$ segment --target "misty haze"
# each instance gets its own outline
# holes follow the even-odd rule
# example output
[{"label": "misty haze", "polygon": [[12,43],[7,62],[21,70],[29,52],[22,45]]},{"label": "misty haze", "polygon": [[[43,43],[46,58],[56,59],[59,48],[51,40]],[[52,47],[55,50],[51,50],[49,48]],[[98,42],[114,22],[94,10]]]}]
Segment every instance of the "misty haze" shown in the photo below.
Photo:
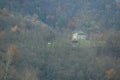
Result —
[{"label": "misty haze", "polygon": [[120,80],[120,0],[0,0],[0,80]]}]

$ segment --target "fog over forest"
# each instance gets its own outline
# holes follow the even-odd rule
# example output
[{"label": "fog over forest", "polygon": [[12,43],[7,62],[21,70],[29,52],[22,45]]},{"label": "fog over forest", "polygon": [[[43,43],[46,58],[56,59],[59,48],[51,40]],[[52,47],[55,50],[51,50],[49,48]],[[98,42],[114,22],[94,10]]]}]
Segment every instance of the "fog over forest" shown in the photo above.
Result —
[{"label": "fog over forest", "polygon": [[120,80],[120,0],[0,0],[0,80]]}]

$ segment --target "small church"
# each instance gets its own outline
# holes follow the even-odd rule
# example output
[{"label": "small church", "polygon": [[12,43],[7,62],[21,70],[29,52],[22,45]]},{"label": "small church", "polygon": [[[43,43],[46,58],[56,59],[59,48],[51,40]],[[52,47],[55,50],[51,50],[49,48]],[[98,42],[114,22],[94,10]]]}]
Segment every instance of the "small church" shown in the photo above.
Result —
[{"label": "small church", "polygon": [[75,43],[76,43],[80,40],[86,40],[87,36],[86,35],[83,31],[75,31],[72,35],[72,42]]}]

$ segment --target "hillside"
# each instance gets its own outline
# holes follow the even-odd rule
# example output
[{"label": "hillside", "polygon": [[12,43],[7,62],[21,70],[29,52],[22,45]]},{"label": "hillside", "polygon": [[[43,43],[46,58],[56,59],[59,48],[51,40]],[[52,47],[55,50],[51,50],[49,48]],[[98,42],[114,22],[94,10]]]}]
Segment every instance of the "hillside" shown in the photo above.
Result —
[{"label": "hillside", "polygon": [[53,0],[35,0],[37,1],[29,0],[22,0],[18,1],[14,0],[8,1],[10,0],[0,0],[0,7],[1,9],[6,8],[12,11],[19,13],[23,15],[37,15],[39,20],[41,20],[45,23],[52,27],[56,27],[60,29],[64,28],[68,28],[73,30],[76,29],[82,29],[86,31],[92,31],[96,30],[96,32],[98,32],[106,30],[111,28],[116,29],[120,29],[119,27],[120,23],[120,10],[119,6],[120,4],[119,0],[107,0],[103,1],[97,0],[89,0],[91,1],[85,0],[70,0],[72,1],[66,0],[59,0],[61,1]]},{"label": "hillside", "polygon": [[[0,58],[0,80],[120,80],[120,35],[120,26],[119,28],[120,22],[120,17],[119,12],[120,14],[119,0],[90,0],[92,1],[84,0],[59,0],[61,1],[53,0],[10,0],[12,1],[6,0],[0,0]],[[74,31],[80,31],[78,30],[84,31],[87,36],[87,39],[80,39],[76,42],[72,42],[72,35]]]}]

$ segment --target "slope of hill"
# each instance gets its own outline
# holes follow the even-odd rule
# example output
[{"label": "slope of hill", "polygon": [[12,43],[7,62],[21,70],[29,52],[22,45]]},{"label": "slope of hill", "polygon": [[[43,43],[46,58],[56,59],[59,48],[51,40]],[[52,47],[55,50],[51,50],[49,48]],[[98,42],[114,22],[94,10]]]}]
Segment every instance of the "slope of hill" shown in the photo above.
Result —
[{"label": "slope of hill", "polygon": [[[63,0],[59,1],[55,0],[34,0],[36,1],[30,0],[0,0],[0,7],[2,8],[0,11],[0,80],[120,80],[120,59],[119,55],[120,47],[120,42],[119,33],[120,35],[119,26],[119,12],[118,8],[115,8],[115,1],[112,0],[108,1],[108,0],[103,1],[95,0],[97,1],[91,0],[92,1],[84,0]],[[80,42],[80,46],[71,42],[69,36],[72,32],[68,29],[62,28],[65,26],[71,29],[75,29],[73,27],[77,26],[77,29],[82,28],[85,32],[91,31],[90,37],[92,42],[96,46],[87,45],[87,41]],[[114,29],[108,30],[108,25],[113,26],[113,22],[115,25]],[[58,11],[62,14],[59,15],[55,13],[56,7],[58,5]],[[43,9],[37,13],[36,6]],[[86,5],[88,5],[94,8],[92,12]],[[58,26],[56,30],[51,27],[49,27],[54,25]],[[81,7],[81,9],[77,9],[73,3],[77,3],[77,7]],[[96,32],[104,29],[103,34]],[[108,12],[104,11],[105,5]],[[100,2],[97,8],[94,6]],[[102,40],[106,44],[101,45]],[[97,19],[94,17],[94,13],[97,17],[98,15]],[[96,22],[99,18],[101,22]],[[114,21],[109,23],[109,19]],[[59,27],[62,27],[61,33]],[[95,14],[100,10],[99,14]],[[98,45],[97,41],[101,41]],[[111,11],[110,15],[107,14]],[[90,4],[94,2],[94,5]],[[117,9],[115,13],[114,9]],[[112,4],[110,1],[113,1]],[[53,8],[51,12],[51,8]],[[41,4],[38,3],[41,2]],[[86,46],[81,46],[84,45]]]}]

